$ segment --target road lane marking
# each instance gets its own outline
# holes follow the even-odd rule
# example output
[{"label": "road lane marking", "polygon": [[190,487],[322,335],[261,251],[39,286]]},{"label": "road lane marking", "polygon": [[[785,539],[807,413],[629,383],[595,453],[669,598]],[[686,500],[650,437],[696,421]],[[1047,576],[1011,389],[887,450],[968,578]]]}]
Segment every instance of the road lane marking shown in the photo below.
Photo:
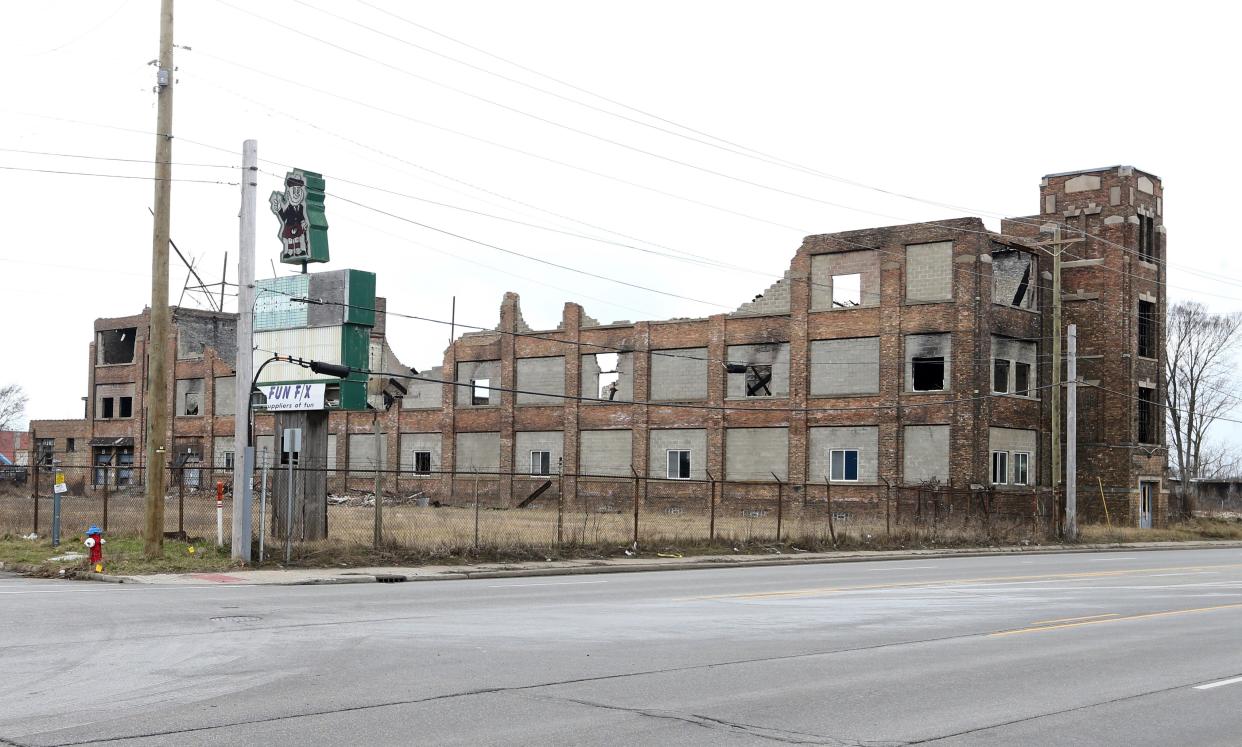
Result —
[{"label": "road lane marking", "polygon": [[1037,621],[1032,622],[1031,625],[1043,625],[1079,621],[1118,616],[1121,613],[1106,613],[1097,615],[1077,617],[1065,618],[1051,620]]},{"label": "road lane marking", "polygon": [[504,588],[549,586],[572,585],[601,584],[608,582],[605,580],[594,580],[592,581],[549,582],[543,583],[522,583],[512,584],[490,585],[486,588]]},{"label": "road lane marking", "polygon": [[1050,582],[1059,580],[1088,579],[1147,574],[1164,571],[1199,571],[1205,568],[1241,568],[1242,564],[1223,564],[1210,566],[1188,566],[1063,573],[1011,576],[1002,576],[887,583],[799,589],[779,591],[725,594],[691,597],[687,599],[695,601],[732,599],[737,600],[755,600],[800,597],[856,591],[947,586],[988,583],[998,584],[1023,582],[1028,583]]},{"label": "road lane marking", "polygon": [[1098,558],[1088,559],[1088,562],[1113,562],[1131,560],[1135,560],[1138,558],[1132,557],[1111,557],[1109,558]]},{"label": "road lane marking", "polygon": [[898,571],[914,569],[934,569],[939,567],[937,566],[900,566],[896,567],[881,567],[866,569],[871,572],[884,571]]},{"label": "road lane marking", "polygon": [[989,634],[989,637],[998,637],[1102,624],[1187,614],[1193,613],[1242,608],[1242,602],[1223,605],[1148,613],[1127,616],[1123,616],[1069,623],[1031,627],[997,632]]},{"label": "road lane marking", "polygon": [[1242,683],[1242,676],[1232,678],[1206,684],[1195,686],[1194,689],[1199,690],[1207,690],[1219,687],[1233,684]]}]

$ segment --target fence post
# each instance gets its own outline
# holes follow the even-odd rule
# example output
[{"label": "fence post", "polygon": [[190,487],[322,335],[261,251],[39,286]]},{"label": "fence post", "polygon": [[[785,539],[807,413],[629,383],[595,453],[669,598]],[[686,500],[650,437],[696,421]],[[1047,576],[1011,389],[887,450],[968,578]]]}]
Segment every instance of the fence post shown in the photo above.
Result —
[{"label": "fence post", "polygon": [[108,531],[109,516],[109,479],[108,472],[114,468],[106,466],[104,476],[104,488],[102,514],[102,527],[105,533]]},{"label": "fence post", "polygon": [[886,485],[886,499],[885,503],[886,509],[886,537],[891,537],[891,518],[892,512],[891,489],[891,483],[887,478],[883,478]]},{"label": "fence post", "polygon": [[185,468],[183,463],[180,468],[178,480],[178,531],[180,537],[185,537],[184,526],[184,486]]},{"label": "fence post", "polygon": [[710,495],[709,498],[709,541],[714,542],[715,538],[716,494],[715,485],[715,481],[710,471],[704,470],[709,480]]},{"label": "fence post", "polygon": [[33,527],[32,532],[37,535],[39,524],[39,476],[40,470],[37,458],[35,464],[31,465],[33,472],[33,490],[32,494],[33,508]]},{"label": "fence post", "polygon": [[557,545],[561,545],[563,541],[564,498],[564,456],[559,459],[558,469],[559,475],[558,482]]},{"label": "fence post", "polygon": [[639,484],[639,475],[631,464],[631,470],[634,476],[633,503],[633,548],[636,553],[637,551],[639,536],[639,513],[640,507]]},{"label": "fence post", "polygon": [[828,523],[831,539],[834,549],[837,547],[837,543],[835,531],[833,504],[832,503],[830,477],[825,475],[826,496],[826,500],[828,515]]},{"label": "fence post", "polygon": [[783,510],[783,484],[780,479],[776,476],[774,472],[771,473],[778,486],[777,514],[776,519],[776,541],[778,544],[781,540],[782,534]]},{"label": "fence post", "polygon": [[474,517],[474,548],[477,552],[479,548],[479,526],[480,510],[478,494],[478,484],[479,476],[476,470],[474,474],[473,489]]},{"label": "fence post", "polygon": [[383,538],[382,491],[382,477],[381,466],[383,457],[380,427],[377,413],[373,417],[373,436],[375,443],[375,466],[374,485],[375,503],[373,537],[373,545],[378,550],[382,544]]}]

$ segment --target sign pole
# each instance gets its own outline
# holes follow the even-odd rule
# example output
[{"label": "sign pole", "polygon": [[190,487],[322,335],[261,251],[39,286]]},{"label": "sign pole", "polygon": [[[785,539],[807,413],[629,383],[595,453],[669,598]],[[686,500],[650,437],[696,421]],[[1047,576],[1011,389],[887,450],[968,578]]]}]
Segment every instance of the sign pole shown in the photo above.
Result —
[{"label": "sign pole", "polygon": [[66,492],[67,488],[63,471],[57,468],[53,489],[53,510],[51,535],[53,547],[58,547],[60,543],[61,523],[61,494]]}]

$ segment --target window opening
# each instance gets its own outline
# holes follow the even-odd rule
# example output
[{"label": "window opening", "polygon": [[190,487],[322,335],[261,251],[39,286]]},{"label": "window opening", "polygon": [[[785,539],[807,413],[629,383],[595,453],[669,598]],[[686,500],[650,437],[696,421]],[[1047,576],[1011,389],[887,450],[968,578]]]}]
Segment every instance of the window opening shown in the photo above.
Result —
[{"label": "window opening", "polygon": [[76,451],[76,443],[75,438],[66,438],[66,452],[72,452]]},{"label": "window opening", "polygon": [[471,404],[476,406],[479,405],[488,405],[490,402],[490,379],[472,379],[471,383],[472,399]]},{"label": "window opening", "polygon": [[110,447],[97,447],[95,455],[95,466],[92,483],[97,486],[104,486],[108,484],[108,466],[112,464],[113,454]]},{"label": "window opening", "polygon": [[1009,377],[1010,361],[1005,359],[995,359],[993,362],[993,393],[1009,393]]},{"label": "window opening", "polygon": [[860,306],[862,303],[861,274],[833,275],[831,280],[832,294],[832,308],[846,308]]},{"label": "window opening", "polygon": [[98,337],[98,360],[100,365],[123,364],[132,363],[134,359],[135,349],[136,328],[123,328],[119,329],[100,331]]},{"label": "window opening", "polygon": [[911,359],[914,391],[938,391],[944,389],[944,356],[934,357],[915,357]]},{"label": "window opening", "polygon": [[118,454],[117,459],[118,467],[116,477],[116,486],[125,486],[130,485],[132,478],[132,467],[134,459],[132,449],[124,448]]},{"label": "window opening", "polygon": [[1139,397],[1138,428],[1138,443],[1157,443],[1155,428],[1156,423],[1155,410],[1155,389],[1139,386],[1138,393]]},{"label": "window opening", "polygon": [[770,385],[772,380],[772,365],[762,364],[764,365],[746,365],[746,393],[748,397],[763,396],[772,396]]},{"label": "window opening", "polygon": [[1156,332],[1155,303],[1140,300],[1138,315],[1138,356],[1150,358],[1156,358]]},{"label": "window opening", "polygon": [[1150,263],[1154,263],[1155,259],[1155,231],[1154,218],[1150,216],[1139,215],[1139,256],[1140,260]]},{"label": "window opening", "polygon": [[1014,373],[1014,393],[1021,396],[1030,396],[1030,380],[1031,364],[1022,362],[1016,362]]},{"label": "window opening", "polygon": [[601,353],[595,355],[595,361],[600,370],[598,381],[599,387],[599,398],[611,401],[615,399],[619,386],[620,373],[619,369],[620,353]]},{"label": "window opening", "polygon": [[535,475],[546,475],[550,474],[550,452],[543,450],[531,451],[531,469],[530,474]]},{"label": "window opening", "polygon": [[1012,482],[1016,485],[1029,485],[1029,462],[1030,454],[1025,452],[1015,452],[1013,455],[1013,477]]},{"label": "window opening", "polygon": [[1002,451],[994,451],[992,454],[992,483],[998,485],[1003,485],[1008,483],[1008,452]]},{"label": "window opening", "polygon": [[101,419],[112,419],[114,416],[114,398],[109,397],[101,399],[102,410]]},{"label": "window opening", "polygon": [[690,450],[667,450],[667,477],[670,479],[690,479],[691,467],[691,454]]},{"label": "window opening", "polygon": [[831,466],[830,477],[831,481],[858,481],[858,449],[832,449],[830,456]]},{"label": "window opening", "polygon": [[431,452],[427,450],[415,451],[413,455],[413,465],[414,473],[427,475],[431,473]]},{"label": "window opening", "polygon": [[50,467],[53,462],[53,455],[55,444],[54,438],[39,438],[35,440],[37,466]]}]

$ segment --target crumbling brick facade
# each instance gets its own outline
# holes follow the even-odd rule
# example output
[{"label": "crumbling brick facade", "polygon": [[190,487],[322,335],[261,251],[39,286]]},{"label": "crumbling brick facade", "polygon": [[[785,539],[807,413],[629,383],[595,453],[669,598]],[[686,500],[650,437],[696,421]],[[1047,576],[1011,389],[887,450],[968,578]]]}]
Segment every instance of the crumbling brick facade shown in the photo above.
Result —
[{"label": "crumbling brick facade", "polygon": [[[876,506],[889,486],[937,483],[958,488],[993,485],[1004,500],[1032,507],[1035,488],[1052,486],[1051,237],[1058,222],[1063,237],[1084,239],[1064,247],[1064,322],[1079,326],[1078,511],[1088,520],[1102,518],[1105,499],[1113,522],[1159,524],[1166,519],[1163,396],[1165,234],[1160,181],[1129,166],[1047,176],[1040,184],[1040,214],[1004,221],[998,235],[974,217],[805,237],[783,277],[735,312],[703,318],[602,324],[569,302],[556,329],[533,331],[523,319],[517,294],[505,294],[496,330],[464,334],[446,349],[442,366],[404,384],[372,376],[371,412],[330,414],[328,467],[374,468],[374,427],[382,432],[383,463],[407,471],[390,486],[404,492],[424,491],[442,500],[477,495],[482,502],[514,506],[550,480],[550,498],[622,506],[639,488],[639,476],[662,478],[650,502],[705,494],[697,480],[727,481],[718,494],[722,501],[775,497],[778,488],[807,504],[831,498],[863,509]],[[170,444],[200,449],[202,462],[224,467],[219,454],[232,451],[234,402],[215,396],[232,372],[231,315],[177,310],[178,344],[169,347]],[[142,454],[147,316],[96,321],[85,421],[32,421],[32,435],[99,448],[111,443]],[[403,371],[386,343],[382,300],[372,340],[380,370]],[[257,446],[273,449],[271,419],[256,420]],[[1155,323],[1141,331],[1140,312]]]},{"label": "crumbling brick facade", "polygon": [[[441,410],[402,408],[398,426],[404,438],[424,440],[441,433],[437,460],[442,470],[466,470],[458,452],[465,433],[471,445],[497,443],[498,475],[481,489],[489,500],[518,501],[535,482],[512,475],[528,467],[522,433],[559,434],[564,500],[629,490],[621,481],[598,481],[591,475],[631,473],[676,479],[688,452],[688,477],[773,482],[773,474],[810,502],[822,498],[829,479],[834,500],[875,502],[889,484],[991,485],[1020,502],[1037,486],[1051,486],[1051,260],[1039,241],[1051,239],[1051,220],[1062,221],[1066,236],[1082,225],[1094,237],[1065,254],[1064,321],[1079,325],[1080,385],[1079,510],[1088,520],[1100,515],[1099,482],[1114,520],[1139,522],[1141,481],[1151,481],[1150,514],[1157,524],[1165,517],[1163,417],[1155,417],[1140,445],[1137,388],[1146,383],[1162,397],[1163,332],[1149,359],[1136,356],[1136,308],[1141,297],[1156,304],[1157,319],[1164,318],[1162,196],[1158,179],[1126,167],[1046,177],[1041,184],[1041,216],[1007,221],[998,235],[977,219],[958,219],[806,237],[783,278],[733,313],[701,319],[599,324],[570,302],[556,330],[532,331],[524,322],[516,294],[505,295],[496,332],[468,333],[447,349],[441,375],[469,386],[473,371],[486,370],[492,390],[476,400],[468,387],[444,386]],[[524,388],[535,365],[541,378],[563,371],[564,385],[539,390],[583,395],[563,400],[504,391]],[[620,382],[596,391],[599,355],[618,351]],[[1141,215],[1155,224],[1149,262],[1137,259]],[[447,495],[463,488],[445,474],[435,489]],[[629,447],[627,468],[614,452],[621,444]],[[728,373],[725,363],[746,365],[746,373]]]}]

